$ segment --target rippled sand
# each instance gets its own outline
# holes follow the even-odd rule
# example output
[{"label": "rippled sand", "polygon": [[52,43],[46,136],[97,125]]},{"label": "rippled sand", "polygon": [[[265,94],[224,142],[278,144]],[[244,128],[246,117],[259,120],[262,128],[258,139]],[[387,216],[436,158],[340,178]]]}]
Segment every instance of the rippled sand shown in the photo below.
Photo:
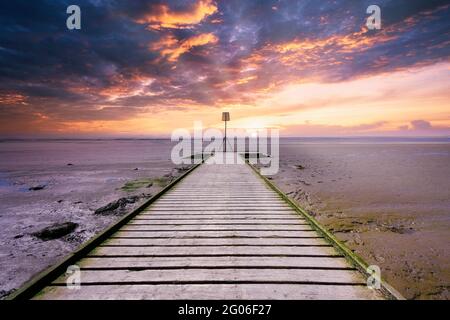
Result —
[{"label": "rippled sand", "polygon": [[358,142],[350,141],[338,143],[294,141],[283,142],[280,148],[280,172],[272,179],[277,185],[311,213],[341,240],[369,262],[380,266],[383,276],[406,297],[412,299],[449,299],[450,267],[450,147],[450,143],[385,142]]},{"label": "rippled sand", "polygon": [[[178,174],[170,160],[170,145],[168,141],[55,141],[51,142],[0,142],[0,240],[2,244],[0,250],[0,296],[4,295],[20,285],[45,268],[54,264],[60,259],[75,249],[82,243],[118,219],[121,215],[94,215],[95,210],[119,198],[145,194],[153,194],[160,190],[165,181]],[[73,222],[79,225],[75,232],[57,240],[43,241],[30,234],[55,223],[67,222]],[[36,191],[29,191],[30,186],[45,185],[44,189]],[[127,206],[124,211],[129,211],[142,202],[142,200]],[[133,183],[147,180],[156,182],[148,189],[148,183]]]}]

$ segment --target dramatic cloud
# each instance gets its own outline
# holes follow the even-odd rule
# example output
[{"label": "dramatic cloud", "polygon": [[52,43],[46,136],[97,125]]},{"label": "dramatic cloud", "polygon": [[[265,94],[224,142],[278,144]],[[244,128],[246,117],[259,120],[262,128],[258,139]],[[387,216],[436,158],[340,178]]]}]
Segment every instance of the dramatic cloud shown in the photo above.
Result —
[{"label": "dramatic cloud", "polygon": [[206,34],[201,34],[179,41],[174,37],[170,34],[160,39],[162,40],[153,43],[150,47],[151,50],[159,50],[161,55],[168,58],[168,61],[172,62],[176,61],[180,56],[195,47],[202,46],[209,44],[215,44],[218,42],[218,38],[212,33],[204,33]]},{"label": "dramatic cloud", "polygon": [[213,126],[219,109],[232,110],[235,119],[246,119],[240,124],[251,126],[257,112],[260,125],[296,128],[305,118],[311,120],[314,126],[329,126],[335,120],[336,132],[342,132],[341,127],[358,132],[369,126],[368,132],[392,130],[437,132],[421,122],[411,122],[417,119],[426,119],[432,128],[445,128],[449,126],[449,96],[445,88],[449,86],[448,70],[450,51],[450,6],[447,1],[395,0],[379,0],[378,4],[382,10],[382,30],[369,30],[365,27],[366,9],[373,2],[348,0],[256,1],[226,0],[121,1],[77,0],[82,12],[82,30],[68,30],[65,23],[68,2],[64,0],[47,0],[37,1],[17,0],[0,2],[0,67],[0,134],[19,134],[23,132],[78,132],[89,130],[100,133],[131,131],[138,133],[168,133],[177,126],[186,126],[193,120],[202,120]]},{"label": "dramatic cloud", "polygon": [[143,15],[143,17],[137,19],[136,22],[144,24],[149,24],[150,28],[158,29],[163,28],[190,28],[199,23],[207,17],[217,12],[217,6],[210,0],[200,0],[193,4],[188,10],[182,11],[172,11],[168,5],[162,4],[154,5],[150,7],[150,12]]}]

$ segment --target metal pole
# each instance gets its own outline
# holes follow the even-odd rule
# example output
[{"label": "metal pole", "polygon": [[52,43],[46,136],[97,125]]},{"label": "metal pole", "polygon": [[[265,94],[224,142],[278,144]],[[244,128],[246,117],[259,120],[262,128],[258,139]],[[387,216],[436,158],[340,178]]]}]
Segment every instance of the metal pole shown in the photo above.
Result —
[{"label": "metal pole", "polygon": [[226,146],[227,138],[227,121],[225,121],[225,130],[224,145],[224,152],[227,152]]},{"label": "metal pole", "polygon": [[259,132],[257,131],[256,141],[257,147],[257,159],[261,158],[260,157],[259,148]]}]

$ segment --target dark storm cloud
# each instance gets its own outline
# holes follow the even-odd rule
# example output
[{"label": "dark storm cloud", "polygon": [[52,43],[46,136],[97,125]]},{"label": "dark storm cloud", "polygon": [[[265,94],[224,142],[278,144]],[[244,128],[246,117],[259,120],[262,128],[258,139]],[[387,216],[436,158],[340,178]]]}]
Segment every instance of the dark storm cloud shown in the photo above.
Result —
[{"label": "dark storm cloud", "polygon": [[[263,90],[271,86],[314,76],[326,81],[335,81],[447,60],[449,55],[449,8],[446,1],[395,0],[364,1],[244,1],[238,0],[216,1],[205,0],[177,1],[111,1],[101,0],[65,1],[61,0],[35,1],[3,1],[0,5],[0,102],[3,120],[37,113],[59,120],[115,120],[145,112],[195,105],[219,106],[228,103],[250,103]],[[376,3],[382,8],[383,29],[379,31],[361,32],[365,23],[367,6]],[[82,30],[67,30],[65,23],[67,17],[66,9],[69,4],[78,4],[82,11]]]}]

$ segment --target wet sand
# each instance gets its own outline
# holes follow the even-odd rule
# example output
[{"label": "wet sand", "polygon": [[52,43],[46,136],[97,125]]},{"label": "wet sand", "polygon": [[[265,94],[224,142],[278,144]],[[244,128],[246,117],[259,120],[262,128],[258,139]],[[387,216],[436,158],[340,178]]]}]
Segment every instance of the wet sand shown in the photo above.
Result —
[{"label": "wet sand", "polygon": [[369,263],[380,266],[383,277],[408,299],[449,299],[450,271],[450,252],[449,248],[450,222],[450,144],[370,143],[303,143],[293,141],[282,143],[280,149],[280,172],[271,180],[306,209],[334,234]]},{"label": "wet sand", "polygon": [[[0,224],[1,228],[0,239],[1,245],[0,254],[0,296],[4,296],[21,285],[42,270],[54,264],[81,244],[137,206],[147,198],[159,191],[163,186],[180,173],[170,161],[170,144],[166,141],[56,141],[52,142],[28,142],[0,143]],[[72,232],[58,239],[43,241],[32,234],[55,223],[75,222],[79,226]],[[129,203],[120,210],[112,211],[105,214],[95,214],[94,211],[120,198],[133,198],[134,195],[140,198],[133,203]],[[29,187],[45,185],[45,189],[30,191]]]}]

